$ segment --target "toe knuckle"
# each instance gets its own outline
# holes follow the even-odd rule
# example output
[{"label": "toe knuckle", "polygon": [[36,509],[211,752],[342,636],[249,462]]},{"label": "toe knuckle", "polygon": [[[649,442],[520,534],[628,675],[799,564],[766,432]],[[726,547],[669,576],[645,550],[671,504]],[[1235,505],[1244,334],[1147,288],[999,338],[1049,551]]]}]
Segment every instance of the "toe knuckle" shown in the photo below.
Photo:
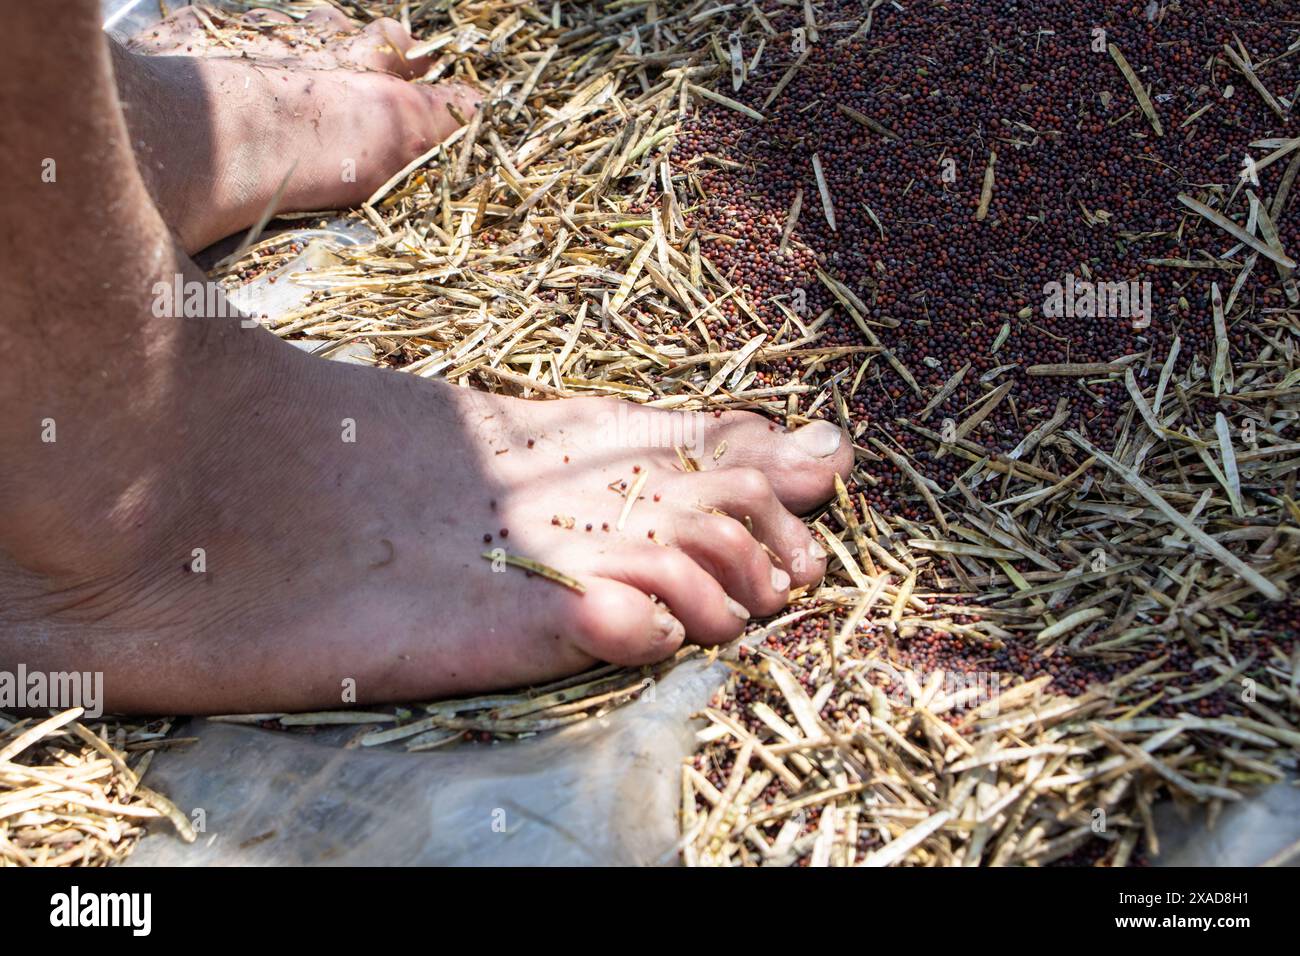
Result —
[{"label": "toe knuckle", "polygon": [[371,37],[380,42],[393,43],[405,43],[410,40],[410,36],[400,24],[391,18],[383,17],[372,22],[363,29],[362,34]]},{"label": "toe knuckle", "polygon": [[749,504],[758,504],[768,502],[773,494],[771,483],[762,471],[752,468],[737,468],[729,471],[726,476],[727,485],[732,495],[739,501]]},{"label": "toe knuckle", "polygon": [[583,600],[574,603],[572,610],[572,626],[582,634],[595,637],[605,636],[610,630],[610,624],[625,619],[627,598],[621,594],[604,588],[589,588],[583,596]]},{"label": "toe knuckle", "polygon": [[666,582],[675,582],[679,583],[687,579],[693,563],[683,552],[667,548],[652,548],[646,552],[645,560],[655,579]]},{"label": "toe knuckle", "polygon": [[758,549],[757,542],[744,526],[734,519],[714,517],[706,526],[705,531],[717,548],[732,559],[737,561],[746,560]]}]

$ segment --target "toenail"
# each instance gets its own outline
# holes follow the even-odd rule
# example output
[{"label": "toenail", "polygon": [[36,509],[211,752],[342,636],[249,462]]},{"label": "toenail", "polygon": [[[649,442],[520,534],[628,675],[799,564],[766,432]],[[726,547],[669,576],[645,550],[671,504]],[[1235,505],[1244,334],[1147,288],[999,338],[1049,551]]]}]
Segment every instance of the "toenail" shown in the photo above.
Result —
[{"label": "toenail", "polygon": [[654,623],[656,632],[663,641],[680,641],[684,636],[684,629],[682,624],[672,615],[664,609],[660,609],[655,612]]},{"label": "toenail", "polygon": [[808,555],[815,561],[823,559],[828,555],[825,549],[814,539],[808,547]]},{"label": "toenail", "polygon": [[791,580],[789,574],[783,570],[778,568],[772,568],[771,575],[771,583],[773,588],[776,592],[783,593],[788,589]]},{"label": "toenail", "polygon": [[818,420],[810,423],[792,433],[793,440],[808,454],[815,458],[823,458],[834,454],[839,447],[842,439],[841,429],[828,422]]},{"label": "toenail", "polygon": [[737,602],[729,596],[726,600],[726,606],[731,613],[742,621],[747,621],[750,617],[749,611],[742,605]]}]

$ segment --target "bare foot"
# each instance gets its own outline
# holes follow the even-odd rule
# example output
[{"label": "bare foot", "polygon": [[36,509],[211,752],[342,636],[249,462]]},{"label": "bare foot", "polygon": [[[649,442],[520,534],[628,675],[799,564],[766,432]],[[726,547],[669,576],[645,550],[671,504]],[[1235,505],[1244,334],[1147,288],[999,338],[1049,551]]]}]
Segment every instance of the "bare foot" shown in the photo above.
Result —
[{"label": "bare foot", "polygon": [[[147,413],[93,420],[103,450],[90,471],[77,463],[85,450],[69,440],[39,449],[43,466],[59,476],[57,499],[76,511],[50,513],[48,486],[32,486],[33,501],[13,513],[8,547],[23,570],[7,569],[5,631],[40,638],[45,669],[103,670],[112,709],[198,712],[339,706],[345,681],[354,680],[360,702],[420,698],[525,684],[580,671],[597,660],[636,665],[666,658],[686,639],[709,645],[737,638],[750,615],[772,615],[784,605],[790,588],[819,580],[826,557],[795,514],[830,497],[834,473],[847,474],[853,453],[838,428],[820,421],[789,434],[752,414],[699,415],[658,411],[603,399],[534,402],[491,395],[391,372],[319,361],[235,320],[197,320],[209,328],[196,370],[182,378],[144,376],[132,401]],[[508,564],[514,556],[537,561],[579,582],[580,591]],[[673,444],[681,442],[706,471],[686,472]],[[69,408],[59,426],[75,435],[81,413]]]},{"label": "bare foot", "polygon": [[[531,402],[484,394],[393,372],[320,361],[235,318],[165,318],[154,315],[155,283],[204,278],[176,245],[149,198],[130,150],[94,0],[75,0],[58,31],[42,30],[43,8],[15,5],[12,41],[0,61],[0,110],[12,134],[0,138],[0,168],[35,171],[57,158],[57,179],[34,189],[0,191],[3,253],[0,259],[0,592],[0,662],[23,663],[30,672],[101,671],[108,710],[194,713],[338,707],[353,686],[357,703],[423,698],[534,682],[579,671],[597,660],[632,664],[663,659],[685,639],[712,645],[740,634],[748,616],[775,613],[795,586],[818,579],[826,561],[794,513],[816,506],[850,468],[853,448],[836,427],[820,422],[788,434],[753,414],[681,415],[601,399]],[[528,558],[568,577],[559,583],[516,566]],[[53,82],[43,74],[54,48],[70,61]],[[704,471],[687,471],[674,446],[686,446]]]},{"label": "bare foot", "polygon": [[[392,174],[456,130],[458,123],[447,104],[468,117],[477,107],[480,96],[462,83],[411,83],[430,67],[427,57],[408,61],[404,54],[415,42],[394,20],[376,20],[361,30],[332,8],[322,7],[297,24],[271,11],[221,23],[242,28],[215,35],[192,8],[185,8],[114,52],[114,68],[132,143],[143,177],[163,215],[189,253],[251,225],[274,203],[275,212],[347,208],[363,201]],[[276,201],[276,190],[288,175],[285,191]]]}]

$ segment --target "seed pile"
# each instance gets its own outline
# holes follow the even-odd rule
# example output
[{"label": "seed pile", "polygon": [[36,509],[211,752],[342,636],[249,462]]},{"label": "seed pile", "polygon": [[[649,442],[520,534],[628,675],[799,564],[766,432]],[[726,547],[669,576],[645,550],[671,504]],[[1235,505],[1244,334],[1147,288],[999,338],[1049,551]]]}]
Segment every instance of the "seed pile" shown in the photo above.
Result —
[{"label": "seed pile", "polygon": [[[1210,252],[1235,244],[1174,202],[1180,191],[1245,213],[1249,202],[1235,176],[1255,140],[1297,128],[1272,117],[1231,67],[1205,65],[1237,37],[1260,58],[1285,51],[1286,39],[1271,18],[1248,20],[1217,4],[1184,3],[1151,21],[1137,12],[1075,2],[1035,4],[1027,21],[1012,4],[983,5],[975,23],[966,4],[924,5],[905,13],[881,5],[869,34],[860,35],[856,3],[818,5],[822,39],[800,56],[790,52],[790,30],[806,21],[801,7],[777,7],[751,42],[765,41],[758,74],[735,95],[767,118],[761,123],[735,110],[711,106],[683,132],[675,157],[702,163],[699,223],[707,250],[735,284],[752,293],[759,317],[777,321],[798,297],[806,323],[837,304],[836,284],[855,296],[859,317],[834,308],[819,331],[823,339],[850,344],[872,335],[888,347],[887,361],[872,357],[864,374],[844,359],[828,361],[821,373],[841,376],[847,416],[864,435],[886,433],[945,488],[967,465],[958,455],[939,456],[927,436],[895,425],[900,418],[940,433],[944,417],[987,449],[1010,454],[1033,427],[1053,419],[1063,400],[1064,426],[1109,441],[1127,404],[1122,371],[1048,369],[1130,361],[1141,385],[1180,338],[1176,370],[1213,361],[1215,336],[1208,303],[1210,278],[1232,283],[1245,255],[1219,261],[1226,276],[1214,276]],[[1136,331],[1127,317],[1044,316],[1044,285],[1067,279],[1151,283],[1149,326]],[[1151,81],[1168,135],[1155,137],[1106,46],[1122,48]],[[896,513],[911,489],[903,470],[884,459],[873,467],[868,502]],[[1239,291],[1263,310],[1287,305],[1272,270],[1264,269]],[[713,329],[725,345],[739,344],[740,310],[728,302]],[[1270,81],[1288,91],[1300,84],[1300,56],[1269,67]],[[975,218],[990,153],[998,154],[988,218]],[[1287,163],[1257,165],[1260,195],[1274,193]],[[1293,248],[1300,235],[1300,216],[1279,219],[1281,245]],[[818,159],[836,227],[826,220],[812,159]],[[1011,391],[976,423],[971,414],[1008,382]],[[764,375],[777,382],[801,373],[792,363],[776,363]],[[780,254],[783,226],[797,206],[796,224]],[[1196,270],[1153,266],[1151,259],[1203,266]],[[1233,347],[1241,357],[1252,341],[1237,334]],[[885,135],[860,121],[883,116]],[[902,513],[915,520],[925,507],[911,506]],[[1107,31],[1099,52],[1092,31]]]},{"label": "seed pile", "polygon": [[[733,19],[730,49],[756,43],[778,61],[725,108],[711,107],[683,133],[676,155],[706,165],[697,221],[731,282],[756,295],[758,318],[813,323],[832,342],[866,338],[884,350],[859,363],[832,359],[814,373],[840,380],[833,411],[870,450],[835,518],[849,531],[860,523],[914,552],[894,573],[940,585],[941,593],[895,601],[888,620],[849,628],[841,673],[828,649],[849,614],[803,620],[767,639],[768,668],[742,668],[719,707],[737,726],[705,732],[804,739],[771,709],[798,710],[773,668],[788,667],[837,744],[837,757],[880,771],[872,753],[853,742],[891,697],[911,704],[898,729],[918,730],[917,710],[970,732],[942,748],[946,759],[911,768],[925,779],[978,743],[980,726],[953,699],[986,704],[1013,680],[1041,678],[1081,701],[1073,721],[1106,696],[1108,716],[1149,713],[1153,731],[1204,718],[1266,719],[1294,747],[1294,727],[1259,699],[1295,708],[1295,603],[1264,604],[1290,575],[1294,469],[1292,441],[1295,290],[1287,271],[1270,268],[1300,236],[1297,217],[1284,218],[1295,167],[1296,122],[1268,110],[1251,62],[1271,63],[1270,82],[1295,90],[1300,72],[1276,20],[1197,3],[1109,12],[1096,3],[1036,4],[1027,22],[1008,5],[975,22],[960,3],[895,11],[879,3],[869,33],[851,3],[818,5],[821,42],[797,49],[791,31],[815,21],[802,6]],[[780,826],[796,809],[771,776],[760,798],[761,831],[728,840],[748,823],[727,792],[734,755],[709,748],[696,760],[696,859],[796,857],[826,861],[886,847],[888,828],[860,832],[858,807],[840,805],[835,822]],[[1151,283],[1147,315],[1043,314],[1047,289],[1071,280]],[[1250,551],[1273,560],[1273,581],[1219,552],[1218,588],[1205,596],[1206,557],[1190,551],[1152,495],[1171,509],[1211,517],[1216,540],[1255,542]],[[1048,861],[1069,855],[1092,832],[1085,824],[1067,839],[1043,841],[1033,828],[997,851],[979,841],[945,840],[915,861]],[[1205,225],[1227,211],[1246,222],[1253,245]],[[741,310],[725,305],[717,336],[730,345]],[[861,591],[877,572],[870,546],[855,551],[872,573],[851,573]],[[1025,760],[1048,755],[985,739],[982,745]],[[808,371],[785,362],[768,381],[800,381]],[[1101,858],[1127,861],[1132,842],[1115,839]],[[1080,726],[1089,753],[1110,740]],[[973,790],[956,788],[969,811],[981,816]],[[941,560],[947,567],[922,570],[914,558]],[[1174,789],[1196,795],[1197,784],[1182,778]],[[1149,79],[1129,83],[1135,62]],[[830,783],[846,777],[815,768]]]},{"label": "seed pile", "polygon": [[[356,16],[403,15],[439,60],[433,78],[457,75],[487,91],[486,109],[374,195],[358,214],[380,237],[312,275],[320,293],[298,312],[270,323],[276,334],[374,343],[380,362],[412,373],[525,396],[612,395],[672,409],[752,408],[791,428],[817,416],[844,423],[859,445],[858,468],[812,527],[833,556],[828,579],[725,656],[736,673],[709,710],[697,760],[683,768],[683,857],[695,864],[976,864],[1097,860],[1119,866],[1156,847],[1150,805],[1168,794],[1218,807],[1291,767],[1299,744],[1295,602],[1283,598],[1296,576],[1296,316],[1286,264],[1300,242],[1290,190],[1300,156],[1290,105],[1297,82],[1297,27],[1278,5],[1183,3],[1107,9],[1101,3],[935,4],[619,0],[543,7],[485,2],[345,5]],[[452,745],[466,734],[519,735],[634,697],[634,672],[587,694],[585,683],[528,693],[380,713],[289,717],[282,723],[397,722],[386,734],[416,747]],[[1149,316],[1043,315],[1046,282],[1151,282]],[[278,262],[288,237],[260,245],[231,275]]]}]

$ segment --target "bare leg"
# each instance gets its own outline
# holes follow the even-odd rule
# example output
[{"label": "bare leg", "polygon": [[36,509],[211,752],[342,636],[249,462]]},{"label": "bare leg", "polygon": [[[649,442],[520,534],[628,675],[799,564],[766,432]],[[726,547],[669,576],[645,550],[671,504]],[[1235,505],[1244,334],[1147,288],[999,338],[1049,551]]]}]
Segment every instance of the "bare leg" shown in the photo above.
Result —
[{"label": "bare leg", "polygon": [[[738,635],[747,613],[770,614],[782,607],[789,587],[818,579],[825,559],[794,514],[830,496],[834,473],[846,474],[853,454],[838,429],[821,422],[787,435],[751,414],[679,417],[604,400],[528,402],[312,358],[235,319],[164,319],[151,314],[156,282],[203,278],[173,242],[135,167],[94,0],[68,0],[52,28],[49,10],[15,6],[0,63],[0,163],[20,185],[0,197],[6,229],[0,238],[0,515],[0,664],[25,663],[30,669],[103,671],[110,709],[196,713],[338,706],[342,681],[355,681],[361,702],[415,698],[526,683],[578,671],[595,661],[650,662],[670,654],[684,638],[712,644]],[[725,440],[729,450],[705,472],[682,473],[672,447],[642,447],[646,437],[674,429],[710,452]],[[499,574],[480,554],[491,547],[535,559],[580,581],[582,592],[509,568]],[[623,531],[615,527],[625,500],[617,488],[642,474],[648,479]],[[52,80],[47,47],[56,47],[65,67]],[[56,179],[42,183],[46,159],[55,161]],[[552,523],[555,515],[576,518],[572,530]]]}]

